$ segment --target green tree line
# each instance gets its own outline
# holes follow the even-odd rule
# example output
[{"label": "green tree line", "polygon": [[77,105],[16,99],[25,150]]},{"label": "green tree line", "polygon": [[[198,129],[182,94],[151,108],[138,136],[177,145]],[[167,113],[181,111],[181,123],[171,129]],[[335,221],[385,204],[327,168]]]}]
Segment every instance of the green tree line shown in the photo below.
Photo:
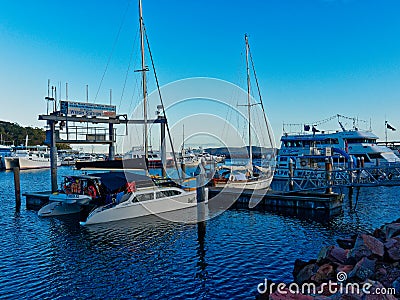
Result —
[{"label": "green tree line", "polygon": [[[35,128],[31,127],[23,127],[18,124],[4,121],[0,121],[0,132],[1,144],[18,146],[21,145],[25,145],[26,137],[28,134],[28,146],[43,145],[46,139],[46,133],[43,129],[36,127]],[[70,149],[70,146],[65,144],[57,144],[57,149]]]}]

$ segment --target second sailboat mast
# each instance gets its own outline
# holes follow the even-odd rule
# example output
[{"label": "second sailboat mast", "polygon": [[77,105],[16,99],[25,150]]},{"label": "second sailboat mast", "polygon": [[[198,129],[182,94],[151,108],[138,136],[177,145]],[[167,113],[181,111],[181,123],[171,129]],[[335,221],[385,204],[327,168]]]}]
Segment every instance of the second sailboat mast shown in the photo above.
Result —
[{"label": "second sailboat mast", "polygon": [[139,13],[140,29],[141,49],[142,73],[142,77],[143,99],[143,106],[144,128],[143,133],[145,158],[148,159],[148,148],[147,127],[147,96],[146,75],[146,67],[145,63],[144,42],[144,27],[143,23],[142,6],[142,2],[143,1],[139,0]]},{"label": "second sailboat mast", "polygon": [[248,120],[248,132],[249,152],[250,164],[253,165],[252,145],[251,132],[251,108],[250,89],[250,78],[249,59],[249,50],[248,37],[246,33],[245,37],[246,47],[246,56],[247,86],[247,92]]}]

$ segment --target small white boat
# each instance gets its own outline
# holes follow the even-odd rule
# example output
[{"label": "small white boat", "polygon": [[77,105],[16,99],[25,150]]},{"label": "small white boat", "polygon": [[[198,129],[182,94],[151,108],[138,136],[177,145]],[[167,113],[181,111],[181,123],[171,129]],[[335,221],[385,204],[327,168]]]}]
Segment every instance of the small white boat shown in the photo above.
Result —
[{"label": "small white boat", "polygon": [[262,168],[262,172],[258,176],[250,175],[250,167],[242,166],[222,166],[218,169],[222,176],[219,178],[214,178],[213,181],[216,187],[230,188],[241,189],[253,189],[251,190],[267,189],[269,188],[273,179],[273,169]]},{"label": "small white boat", "polygon": [[81,205],[85,205],[89,203],[92,199],[92,197],[87,195],[79,194],[69,194],[58,193],[52,194],[49,198],[49,204],[45,205],[38,211],[38,215],[42,217],[46,217],[63,215],[68,214],[79,213],[81,209]]},{"label": "small white boat", "polygon": [[78,213],[81,211],[83,205],[88,205],[91,201],[96,199],[99,195],[99,177],[82,175],[78,176],[68,176],[64,177],[64,180],[61,185],[61,191],[50,195],[48,204],[44,206],[37,212],[40,217],[49,217],[69,214]]},{"label": "small white boat", "polygon": [[[109,222],[126,219],[136,218],[151,215],[155,215],[167,212],[190,208],[197,206],[196,195],[196,191],[192,191],[188,192],[182,189],[175,187],[168,187],[162,188],[155,186],[152,187],[142,188],[135,192],[124,195],[115,203],[95,208],[88,216],[85,222],[81,222],[81,225],[86,225]],[[208,201],[208,189],[206,189],[206,204]]]}]

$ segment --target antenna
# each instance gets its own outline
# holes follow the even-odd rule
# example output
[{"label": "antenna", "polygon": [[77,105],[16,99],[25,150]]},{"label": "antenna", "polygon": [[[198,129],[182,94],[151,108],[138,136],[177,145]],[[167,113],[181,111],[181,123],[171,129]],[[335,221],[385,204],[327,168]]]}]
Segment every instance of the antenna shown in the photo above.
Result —
[{"label": "antenna", "polygon": [[86,86],[86,101],[88,104],[89,99],[88,101],[89,97],[89,92],[88,83]]},{"label": "antenna", "polygon": [[53,112],[55,112],[57,110],[56,105],[57,107],[56,103],[57,99],[57,90],[55,85],[54,88],[54,96],[55,94],[53,101],[54,99],[53,104]]},{"label": "antenna", "polygon": [[48,79],[47,93],[47,97],[45,97],[46,103],[47,101],[46,105],[47,109],[46,107],[46,113],[48,116],[49,112],[49,108],[50,92],[50,79]]},{"label": "antenna", "polygon": [[68,82],[66,82],[66,100],[68,100]]}]

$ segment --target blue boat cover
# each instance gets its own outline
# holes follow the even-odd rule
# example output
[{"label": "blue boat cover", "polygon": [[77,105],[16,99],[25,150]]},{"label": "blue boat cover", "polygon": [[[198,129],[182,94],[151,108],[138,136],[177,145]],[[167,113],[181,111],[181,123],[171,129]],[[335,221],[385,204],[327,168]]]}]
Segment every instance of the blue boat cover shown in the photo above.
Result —
[{"label": "blue boat cover", "polygon": [[154,186],[154,183],[150,177],[143,175],[137,174],[130,172],[126,172],[118,171],[116,172],[94,173],[89,175],[92,176],[99,177],[102,184],[110,191],[114,191],[124,186],[129,182],[134,182],[137,188]]}]

